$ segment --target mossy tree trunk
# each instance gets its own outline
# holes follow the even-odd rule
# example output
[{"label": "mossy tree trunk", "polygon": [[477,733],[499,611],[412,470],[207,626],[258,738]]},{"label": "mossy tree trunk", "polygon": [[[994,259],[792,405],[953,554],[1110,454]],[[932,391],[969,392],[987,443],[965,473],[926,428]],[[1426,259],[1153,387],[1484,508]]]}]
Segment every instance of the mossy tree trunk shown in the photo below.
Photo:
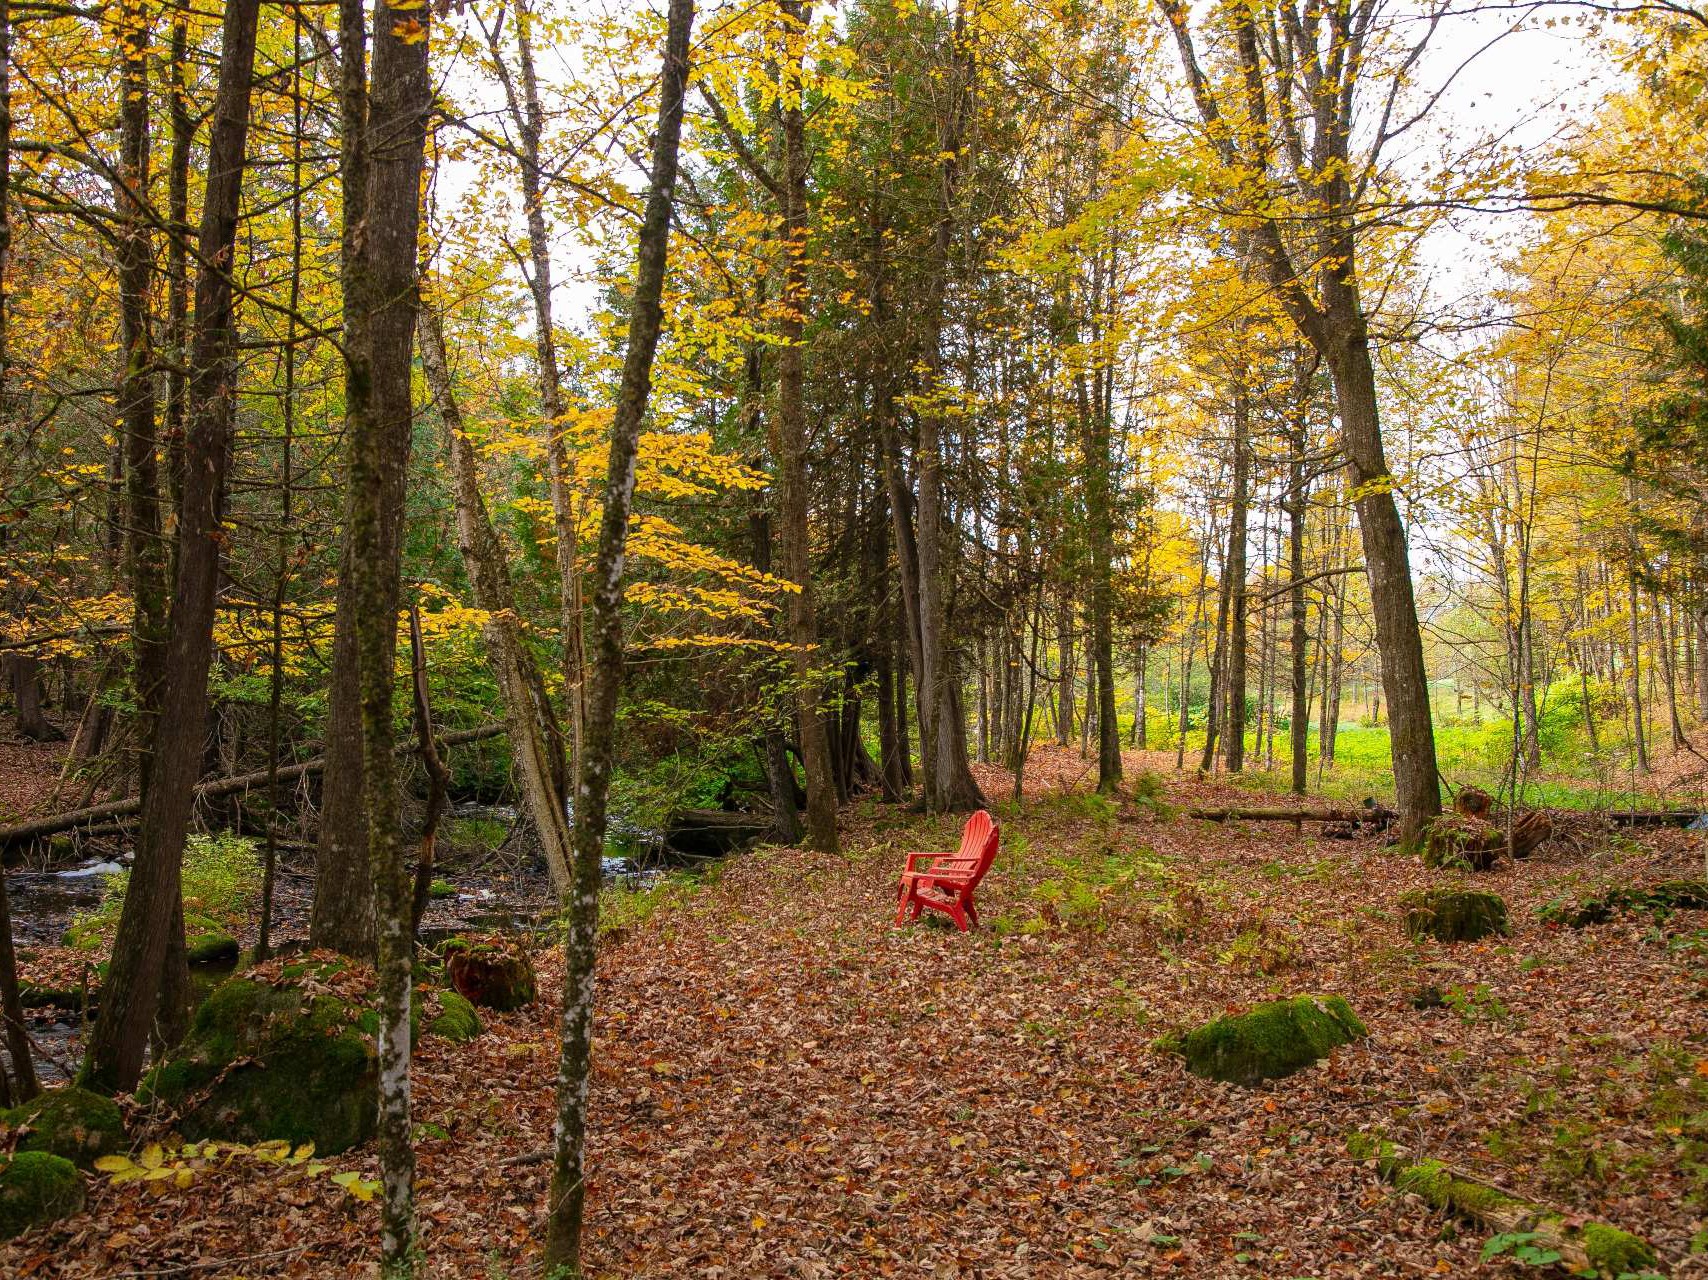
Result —
[{"label": "mossy tree trunk", "polygon": [[1577,1273],[1611,1278],[1652,1270],[1657,1262],[1653,1249],[1641,1238],[1601,1222],[1584,1222],[1573,1216],[1520,1198],[1432,1159],[1415,1157],[1403,1148],[1366,1134],[1355,1134],[1348,1142],[1348,1151],[1355,1159],[1373,1159],[1380,1175],[1400,1189],[1418,1195],[1438,1211],[1455,1215],[1495,1234],[1526,1234],[1534,1247],[1558,1254],[1559,1262]]},{"label": "mossy tree trunk", "polygon": [[651,176],[640,237],[626,353],[612,426],[604,504],[593,582],[592,617],[593,658],[574,818],[575,881],[565,942],[565,971],[560,1060],[556,1083],[558,1115],[545,1256],[546,1270],[581,1275],[580,1243],[585,1197],[585,1137],[591,1062],[594,979],[602,856],[618,694],[623,674],[622,581],[640,431],[650,392],[651,372],[662,323],[662,296],[689,67],[689,38],[694,15],[693,0],[670,0]]}]

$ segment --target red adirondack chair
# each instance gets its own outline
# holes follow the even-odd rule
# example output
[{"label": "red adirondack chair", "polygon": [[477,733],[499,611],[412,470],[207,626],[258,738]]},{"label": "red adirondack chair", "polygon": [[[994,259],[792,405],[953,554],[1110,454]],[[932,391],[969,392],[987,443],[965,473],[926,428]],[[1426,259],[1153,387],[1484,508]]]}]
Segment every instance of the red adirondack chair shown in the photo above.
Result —
[{"label": "red adirondack chair", "polygon": [[988,812],[981,810],[972,815],[964,826],[960,848],[954,853],[915,852],[907,854],[905,867],[898,886],[897,926],[910,917],[916,921],[926,908],[948,915],[962,932],[978,922],[973,893],[994,862],[999,843],[1000,828]]}]

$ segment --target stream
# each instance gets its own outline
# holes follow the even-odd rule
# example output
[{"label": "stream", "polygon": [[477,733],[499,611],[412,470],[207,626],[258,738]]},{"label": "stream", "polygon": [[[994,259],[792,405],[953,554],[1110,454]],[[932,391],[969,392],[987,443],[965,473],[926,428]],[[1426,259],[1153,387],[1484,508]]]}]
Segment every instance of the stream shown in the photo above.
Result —
[{"label": "stream", "polygon": [[[549,883],[537,855],[502,856],[518,830],[520,815],[515,806],[466,803],[449,808],[447,818],[483,819],[503,824],[509,833],[499,848],[466,858],[452,857],[439,875],[455,887],[454,895],[431,901],[421,923],[424,941],[472,931],[526,931],[538,928],[557,911]],[[92,858],[72,866],[5,871],[14,940],[24,972],[30,971],[33,949],[54,949],[55,957],[64,956],[65,934],[73,921],[99,908],[111,877],[126,868],[126,860]],[[606,884],[633,890],[649,889],[672,867],[693,862],[671,848],[663,834],[614,814],[609,821],[603,871]],[[27,1010],[38,1075],[49,1084],[72,1076],[81,1055],[81,1013],[78,1009],[42,1004]],[[275,891],[274,938],[279,944],[306,936],[313,890],[312,857],[295,849],[280,859]],[[239,941],[248,947],[255,942],[255,927],[240,931]],[[95,983],[92,965],[74,981]],[[55,980],[67,981],[64,971]]]}]

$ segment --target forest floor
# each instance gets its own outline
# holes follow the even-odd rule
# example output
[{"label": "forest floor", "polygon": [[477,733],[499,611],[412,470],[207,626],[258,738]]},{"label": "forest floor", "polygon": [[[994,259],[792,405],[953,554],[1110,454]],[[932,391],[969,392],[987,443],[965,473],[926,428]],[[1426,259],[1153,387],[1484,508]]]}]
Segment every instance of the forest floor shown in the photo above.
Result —
[{"label": "forest floor", "polygon": [[[1098,801],[1076,750],[1035,755],[1023,805],[999,804],[1003,851],[978,896],[987,928],[964,936],[938,924],[892,927],[895,875],[905,850],[954,847],[957,825],[862,800],[843,812],[843,857],[767,848],[734,857],[708,875],[613,898],[601,961],[586,1257],[598,1277],[956,1277],[1513,1275],[1518,1263],[1480,1260],[1483,1236],[1452,1224],[1345,1154],[1347,1134],[1372,1128],[1518,1192],[1647,1235],[1673,1277],[1708,1277],[1708,924],[1698,913],[1572,929],[1541,923],[1536,908],[1567,894],[1703,872],[1702,836],[1668,829],[1633,839],[1586,817],[1525,861],[1475,878],[1510,904],[1511,937],[1449,948],[1405,939],[1394,899],[1442,877],[1372,837],[1338,842],[1279,823],[1212,825],[1169,811],[1250,794],[1166,773],[1161,804]],[[483,1014],[486,1032],[464,1046],[428,1039],[416,1059],[420,1212],[432,1276],[531,1276],[543,1225],[562,963],[541,944],[541,1000],[514,1015]],[[3,1276],[332,1276],[369,1274],[378,1214],[323,1178],[290,1179],[275,1168],[235,1163],[186,1187],[92,1184],[87,1213],[0,1247]],[[1297,991],[1344,994],[1372,1033],[1314,1068],[1253,1090],[1203,1081],[1155,1043],[1168,1031]],[[1006,773],[980,772],[993,801],[1011,790]],[[1412,994],[1433,984],[1446,1007],[1414,1009]],[[330,1162],[376,1174],[367,1148]],[[55,948],[38,948],[29,964],[53,968]]]}]

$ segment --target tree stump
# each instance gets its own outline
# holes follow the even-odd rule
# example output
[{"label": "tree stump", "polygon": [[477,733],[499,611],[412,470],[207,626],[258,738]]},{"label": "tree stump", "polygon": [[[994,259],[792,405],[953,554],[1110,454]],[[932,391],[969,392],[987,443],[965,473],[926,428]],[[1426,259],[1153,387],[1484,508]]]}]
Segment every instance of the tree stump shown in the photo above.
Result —
[{"label": "tree stump", "polygon": [[1405,912],[1404,922],[1407,933],[1414,941],[1427,936],[1446,943],[1480,940],[1493,934],[1508,933],[1508,911],[1503,899],[1497,894],[1472,889],[1440,888],[1404,894],[1398,901]]}]

